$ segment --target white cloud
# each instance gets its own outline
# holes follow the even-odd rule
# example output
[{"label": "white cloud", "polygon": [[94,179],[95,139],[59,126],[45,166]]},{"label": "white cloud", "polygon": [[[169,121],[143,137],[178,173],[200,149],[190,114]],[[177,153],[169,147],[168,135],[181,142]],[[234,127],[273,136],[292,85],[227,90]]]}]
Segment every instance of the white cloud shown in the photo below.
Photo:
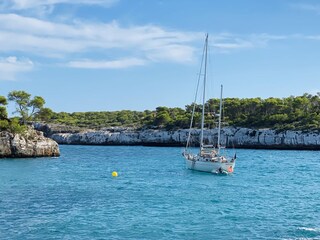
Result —
[{"label": "white cloud", "polygon": [[296,9],[307,11],[314,12],[318,14],[320,14],[320,4],[310,4],[302,3],[298,3],[296,4],[292,4],[291,6]]},{"label": "white cloud", "polygon": [[0,58],[0,80],[15,80],[16,73],[17,74],[23,72],[31,71],[33,69],[34,65],[32,61],[26,58],[24,58],[18,59],[18,58],[14,56],[9,56],[11,57],[4,58]]},{"label": "white cloud", "polygon": [[231,42],[219,42],[213,43],[213,46],[216,48],[224,50],[245,49],[243,48],[253,48],[254,46],[253,42],[240,40],[235,40]]},{"label": "white cloud", "polygon": [[268,46],[269,42],[272,41],[276,41],[283,40],[294,37],[293,36],[275,35],[271,35],[263,33],[264,34],[259,34],[241,35],[226,33],[222,33],[214,36],[213,35],[212,44],[210,44],[220,52],[223,53],[228,53],[235,50],[246,49],[259,48]]},{"label": "white cloud", "polygon": [[15,10],[20,10],[38,8],[42,8],[44,7],[49,8],[55,5],[60,4],[70,4],[76,5],[74,4],[80,5],[78,4],[87,5],[97,5],[107,7],[109,7],[119,1],[117,0],[2,0],[2,4],[1,2],[0,5],[3,8]]},{"label": "white cloud", "polygon": [[311,35],[309,36],[305,36],[306,39],[313,40],[320,40],[320,35],[312,35],[314,36]]},{"label": "white cloud", "polygon": [[[59,23],[10,13],[12,14],[0,14],[0,53],[4,53],[8,55],[14,52],[18,52],[26,56],[32,55],[37,55],[43,57],[57,57],[63,59],[68,67],[99,68],[120,68],[144,65],[149,61],[161,62],[159,61],[185,63],[194,60],[195,56],[198,52],[195,45],[204,40],[204,34],[197,32],[183,32],[166,29],[158,26],[150,25],[124,27],[120,25],[115,21],[107,23],[74,21],[70,23]],[[210,34],[210,43],[219,53],[229,53],[236,50],[243,50],[268,46],[271,41],[278,41],[292,38],[317,39],[318,36],[307,36],[294,35],[288,36],[261,34],[242,35],[227,33],[220,33],[218,34]],[[37,1],[19,1],[21,5],[26,4],[32,5],[31,3]],[[100,59],[109,59],[104,61],[94,59],[94,54],[98,54]],[[47,1],[45,3],[53,3],[62,2],[57,0]],[[85,3],[92,2],[83,0],[79,2]],[[92,59],[90,60],[73,60],[71,59]],[[92,1],[97,4],[103,1]],[[114,52],[117,57],[112,58]],[[69,2],[65,0],[63,2]]]},{"label": "white cloud", "polygon": [[69,67],[76,68],[96,69],[115,69],[126,68],[136,66],[141,66],[146,64],[145,60],[141,59],[133,58],[127,58],[129,59],[124,59],[108,61],[101,61],[87,60],[89,59],[83,60],[71,61],[68,65]]},{"label": "white cloud", "polygon": [[191,43],[199,38],[200,34],[168,31],[160,27],[150,25],[142,26],[121,27],[117,22],[105,23],[94,23],[74,22],[70,24],[55,23],[28,17],[24,17],[16,14],[0,14],[0,52],[18,51],[45,56],[58,56],[65,57],[74,53],[83,53],[97,51],[100,53],[112,49],[127,52],[126,54],[130,54],[135,53],[135,57],[150,59],[157,61],[164,60],[169,61],[184,62],[189,61],[193,58],[194,50]]},{"label": "white cloud", "polygon": [[173,45],[164,46],[159,49],[163,49],[160,52],[158,47],[152,50],[148,51],[147,56],[148,58],[153,60],[154,61],[169,60],[179,62],[189,62],[193,60],[194,53],[194,49],[192,48],[193,47],[176,45],[172,44]]},{"label": "white cloud", "polygon": [[[67,61],[69,67],[98,68],[119,68],[137,66],[144,64],[148,61],[161,62],[159,61],[186,63],[195,59],[196,50],[195,43],[200,43],[205,38],[203,33],[173,31],[151,25],[122,27],[115,21],[107,23],[91,23],[76,21],[69,23],[59,23],[13,14],[0,14],[0,51],[9,54],[13,51],[17,52],[21,52],[25,55],[31,54],[43,57],[58,57]],[[221,53],[230,53],[231,51],[249,49],[267,46],[270,41],[280,41],[294,36],[286,36],[262,34],[241,35],[226,33],[210,34],[210,44]],[[92,56],[99,53],[99,59],[109,59],[105,61],[96,61]],[[93,59],[89,61],[75,61],[71,58]],[[111,59],[113,52],[116,53],[115,61]],[[136,59],[133,62],[127,61],[129,59]],[[141,61],[136,62],[137,58]]]}]

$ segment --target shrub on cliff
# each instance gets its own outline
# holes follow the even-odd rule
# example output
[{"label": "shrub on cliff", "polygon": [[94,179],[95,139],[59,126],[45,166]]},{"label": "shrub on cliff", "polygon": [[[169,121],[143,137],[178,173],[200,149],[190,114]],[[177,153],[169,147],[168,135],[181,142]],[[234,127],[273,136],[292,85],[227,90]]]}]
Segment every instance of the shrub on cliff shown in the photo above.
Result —
[{"label": "shrub on cliff", "polygon": [[9,119],[7,113],[6,105],[8,104],[7,100],[4,96],[0,96],[0,130],[4,130],[13,133],[22,133],[26,131],[27,127],[27,121],[31,121],[35,119],[40,120],[47,120],[47,121],[51,118],[53,113],[51,109],[43,107],[46,101],[41,97],[36,95],[33,99],[30,94],[24,91],[11,91],[8,95],[8,100],[15,103],[16,111],[13,113],[18,113],[20,117],[16,117]]},{"label": "shrub on cliff", "polygon": [[43,107],[45,103],[45,101],[42,97],[38,96],[35,96],[32,100],[30,94],[24,91],[13,91],[8,94],[8,100],[14,102],[16,106],[16,111],[14,112],[20,115],[22,123],[24,124],[28,121],[32,120],[32,119],[36,114],[40,112],[40,111]]},{"label": "shrub on cliff", "polygon": [[25,132],[27,128],[27,126],[26,125],[22,125],[19,123],[19,119],[15,118],[9,121],[7,120],[0,120],[0,131],[7,131],[14,134],[20,134]]},{"label": "shrub on cliff", "polygon": [[7,130],[12,133],[17,134],[21,134],[26,132],[27,128],[27,126],[19,123],[19,119],[17,118],[13,118],[10,122],[8,126],[8,129]]}]

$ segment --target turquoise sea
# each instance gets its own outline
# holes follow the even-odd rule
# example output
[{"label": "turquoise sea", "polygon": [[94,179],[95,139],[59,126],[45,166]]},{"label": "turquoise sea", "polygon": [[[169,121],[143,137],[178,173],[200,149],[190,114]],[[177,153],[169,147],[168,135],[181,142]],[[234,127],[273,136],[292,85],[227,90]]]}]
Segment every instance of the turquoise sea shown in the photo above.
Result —
[{"label": "turquoise sea", "polygon": [[[237,165],[232,176],[220,176],[187,170],[181,155],[182,149],[176,148],[129,146],[60,146],[61,158],[21,159],[0,159],[0,239],[158,239],[298,239],[320,239],[320,152],[311,151],[241,150],[237,150]],[[115,178],[111,176],[112,171],[117,171],[119,175]]]}]

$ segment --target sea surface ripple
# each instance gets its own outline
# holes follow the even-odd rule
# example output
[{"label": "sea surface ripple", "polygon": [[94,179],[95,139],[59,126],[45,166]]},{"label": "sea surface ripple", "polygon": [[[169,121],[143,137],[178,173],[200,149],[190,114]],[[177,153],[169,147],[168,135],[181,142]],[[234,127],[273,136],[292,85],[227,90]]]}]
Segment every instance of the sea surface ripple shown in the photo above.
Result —
[{"label": "sea surface ripple", "polygon": [[[61,158],[19,159],[0,159],[0,239],[134,239],[305,239],[320,239],[320,154],[316,151],[237,150],[237,163],[234,174],[230,176],[220,176],[187,170],[179,148],[128,146],[60,146]],[[118,177],[110,176],[113,171],[118,171]]]}]

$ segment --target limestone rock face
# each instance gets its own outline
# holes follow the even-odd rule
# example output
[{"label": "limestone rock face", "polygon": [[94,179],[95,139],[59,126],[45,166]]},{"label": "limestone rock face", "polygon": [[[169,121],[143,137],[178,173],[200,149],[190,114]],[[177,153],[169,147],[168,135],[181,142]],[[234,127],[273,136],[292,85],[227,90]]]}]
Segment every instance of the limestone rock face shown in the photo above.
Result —
[{"label": "limestone rock face", "polygon": [[11,155],[11,143],[10,139],[12,138],[12,135],[7,132],[0,132],[0,156],[7,156]]},{"label": "limestone rock face", "polygon": [[[182,146],[186,143],[188,135],[188,130],[168,131],[152,130],[140,131],[142,132],[136,131],[112,132],[108,131],[86,132],[78,133],[57,133],[52,135],[51,138],[62,144],[80,144],[103,145],[147,145],[170,146]],[[228,147],[247,148],[259,148],[282,149],[309,149],[320,150],[320,134],[315,132],[305,133],[298,131],[287,131],[279,133],[273,130],[255,130],[243,128],[226,128],[222,130],[221,140],[222,144]],[[206,130],[204,133],[204,144],[216,144],[217,134],[218,136],[217,130]],[[199,145],[199,139],[200,131],[194,129],[191,134],[191,144],[195,146]]]},{"label": "limestone rock face", "polygon": [[53,157],[60,156],[59,146],[55,141],[49,138],[44,137],[42,132],[30,129],[24,134],[12,134],[8,132],[4,131],[0,132],[0,158],[18,158],[39,157]]},{"label": "limestone rock face", "polygon": [[[62,132],[50,130],[49,124],[46,129],[53,134],[48,136],[61,144],[73,144],[96,145],[144,145],[167,146],[185,146],[188,136],[189,129],[183,129],[175,131],[155,130],[144,130],[140,131],[128,128],[111,128],[98,131],[91,130],[75,132]],[[320,132],[285,131],[279,132],[269,129],[261,129],[257,130],[246,128],[227,127],[222,129],[221,138],[221,143],[227,147],[246,148],[281,149],[305,149],[320,150]],[[218,133],[216,128],[211,130],[204,130],[204,144],[216,144]],[[191,131],[191,145],[198,146],[199,142],[200,130],[196,129]]]}]

